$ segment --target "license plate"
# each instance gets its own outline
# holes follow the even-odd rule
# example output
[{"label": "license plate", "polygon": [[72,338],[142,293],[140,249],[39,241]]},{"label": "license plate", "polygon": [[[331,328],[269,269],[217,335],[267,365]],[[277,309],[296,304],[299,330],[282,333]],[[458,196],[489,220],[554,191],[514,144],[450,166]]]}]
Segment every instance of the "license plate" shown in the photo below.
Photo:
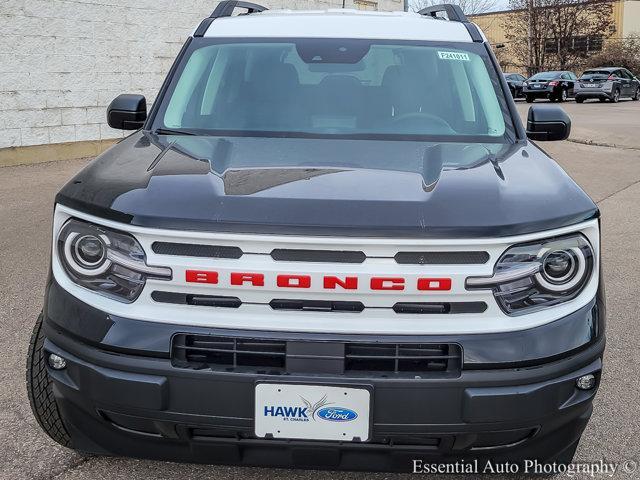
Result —
[{"label": "license plate", "polygon": [[313,385],[260,383],[255,386],[255,435],[262,438],[266,437],[294,439],[350,441],[365,441],[369,440],[371,395],[369,390],[364,388],[348,388]]}]

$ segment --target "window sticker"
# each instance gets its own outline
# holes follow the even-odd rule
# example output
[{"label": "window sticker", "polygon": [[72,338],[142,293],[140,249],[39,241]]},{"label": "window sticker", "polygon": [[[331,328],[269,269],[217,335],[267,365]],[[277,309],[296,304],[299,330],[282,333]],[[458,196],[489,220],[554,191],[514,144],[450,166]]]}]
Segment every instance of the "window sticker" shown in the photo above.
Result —
[{"label": "window sticker", "polygon": [[467,61],[470,61],[470,57],[467,53],[457,52],[448,52],[438,51],[438,57],[443,60]]}]

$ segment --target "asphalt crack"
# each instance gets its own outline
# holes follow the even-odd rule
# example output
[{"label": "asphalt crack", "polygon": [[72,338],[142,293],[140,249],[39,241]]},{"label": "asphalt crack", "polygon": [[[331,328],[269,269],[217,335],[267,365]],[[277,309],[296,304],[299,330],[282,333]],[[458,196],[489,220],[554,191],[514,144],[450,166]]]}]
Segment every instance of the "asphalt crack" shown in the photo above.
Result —
[{"label": "asphalt crack", "polygon": [[589,146],[596,146],[616,149],[637,151],[640,150],[640,147],[634,147],[615,144],[612,143],[600,142],[590,140],[576,139],[570,138],[566,140],[571,143],[574,143]]},{"label": "asphalt crack", "polygon": [[636,185],[640,184],[640,179],[608,195],[600,200],[596,202],[596,205],[600,205],[603,202],[609,199],[618,194],[623,192],[628,189],[633,187]]},{"label": "asphalt crack", "polygon": [[64,475],[75,470],[80,467],[89,462],[94,457],[90,456],[80,456],[76,460],[66,465],[47,474],[39,475],[33,478],[33,480],[54,480],[58,479]]}]

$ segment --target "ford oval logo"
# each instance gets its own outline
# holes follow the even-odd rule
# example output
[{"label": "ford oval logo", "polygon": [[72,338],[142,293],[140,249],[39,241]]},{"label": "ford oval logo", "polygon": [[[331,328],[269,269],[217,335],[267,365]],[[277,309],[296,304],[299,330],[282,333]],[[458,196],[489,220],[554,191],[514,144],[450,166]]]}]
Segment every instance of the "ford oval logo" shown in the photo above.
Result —
[{"label": "ford oval logo", "polygon": [[330,421],[341,422],[345,422],[355,420],[359,415],[354,411],[346,408],[338,407],[326,407],[321,409],[317,412],[317,416],[322,419]]}]

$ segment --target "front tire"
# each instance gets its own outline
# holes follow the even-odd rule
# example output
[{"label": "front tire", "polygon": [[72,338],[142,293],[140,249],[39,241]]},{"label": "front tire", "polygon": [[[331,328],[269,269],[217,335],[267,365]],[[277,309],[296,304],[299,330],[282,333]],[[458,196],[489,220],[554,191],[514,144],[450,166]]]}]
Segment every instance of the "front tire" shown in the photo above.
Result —
[{"label": "front tire", "polygon": [[29,346],[26,370],[26,383],[29,400],[32,411],[39,425],[49,437],[62,446],[70,447],[71,438],[63,422],[53,393],[52,382],[47,372],[46,361],[43,348],[45,339],[42,330],[42,313],[38,318],[33,330]]},{"label": "front tire", "polygon": [[584,102],[584,98],[576,97],[575,99],[576,103],[582,103]]},{"label": "front tire", "polygon": [[533,103],[535,98],[531,95],[526,95],[526,102],[529,103]]},{"label": "front tire", "polygon": [[637,87],[634,94],[631,96],[632,100],[637,101],[640,99],[640,87]]}]

